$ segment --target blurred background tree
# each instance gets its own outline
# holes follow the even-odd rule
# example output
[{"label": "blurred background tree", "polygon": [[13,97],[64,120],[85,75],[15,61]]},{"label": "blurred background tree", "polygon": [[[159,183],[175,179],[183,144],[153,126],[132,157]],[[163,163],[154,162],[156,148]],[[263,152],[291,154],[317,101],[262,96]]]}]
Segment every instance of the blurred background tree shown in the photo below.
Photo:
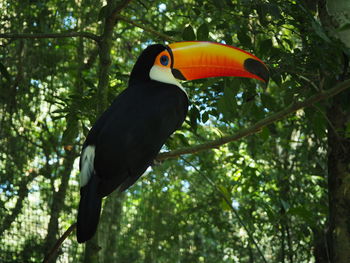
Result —
[{"label": "blurred background tree", "polygon": [[[102,218],[96,238],[84,245],[78,245],[73,234],[68,238],[51,262],[277,262],[327,262],[348,263],[350,259],[350,232],[348,228],[350,217],[350,173],[349,168],[350,106],[348,89],[335,97],[327,92],[338,86],[349,87],[350,8],[347,0],[328,1],[242,0],[185,0],[181,1],[117,0],[98,1],[86,0],[49,1],[35,0],[14,1],[0,0],[0,262],[40,262],[58,238],[75,220],[79,196],[78,175],[78,158],[83,140],[94,121],[116,96],[126,87],[130,70],[141,51],[149,44],[186,40],[209,40],[237,46],[253,53],[267,63],[271,72],[271,82],[265,91],[257,81],[236,78],[200,80],[184,84],[191,100],[190,112],[183,128],[170,137],[163,152],[186,148],[194,153],[161,158],[161,163],[153,166],[137,183],[123,194],[114,194],[105,200]],[[253,130],[245,137],[219,147],[204,147],[206,151],[194,152],[193,147],[238,133],[293,105],[322,94],[321,99],[286,112],[282,117],[261,126],[259,132]]]}]

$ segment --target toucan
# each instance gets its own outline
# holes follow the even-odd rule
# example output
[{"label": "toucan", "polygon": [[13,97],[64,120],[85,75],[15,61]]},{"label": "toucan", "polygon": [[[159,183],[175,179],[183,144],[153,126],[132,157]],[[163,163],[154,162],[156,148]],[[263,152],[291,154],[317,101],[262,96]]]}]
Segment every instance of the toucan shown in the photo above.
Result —
[{"label": "toucan", "polygon": [[111,105],[99,118],[89,132],[83,145],[80,160],[80,200],[77,219],[77,242],[82,243],[92,238],[96,231],[100,215],[102,198],[116,190],[123,191],[132,186],[153,162],[163,145],[172,133],[180,128],[185,119],[189,104],[187,94],[180,82],[204,78],[226,76],[236,76],[257,79],[268,83],[269,75],[267,67],[260,59],[245,51],[231,46],[219,43],[199,41],[184,41],[167,45],[155,44],[148,46],[141,54],[137,60],[131,72],[127,88],[117,96]]}]

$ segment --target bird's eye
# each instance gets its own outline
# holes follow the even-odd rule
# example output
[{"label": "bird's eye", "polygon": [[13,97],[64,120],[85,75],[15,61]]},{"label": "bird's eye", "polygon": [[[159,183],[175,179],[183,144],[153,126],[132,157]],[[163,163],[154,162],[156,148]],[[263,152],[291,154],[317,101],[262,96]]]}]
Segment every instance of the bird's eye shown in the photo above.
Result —
[{"label": "bird's eye", "polygon": [[169,57],[165,55],[163,55],[162,57],[161,55],[160,62],[161,64],[165,66],[167,66],[169,62]]}]

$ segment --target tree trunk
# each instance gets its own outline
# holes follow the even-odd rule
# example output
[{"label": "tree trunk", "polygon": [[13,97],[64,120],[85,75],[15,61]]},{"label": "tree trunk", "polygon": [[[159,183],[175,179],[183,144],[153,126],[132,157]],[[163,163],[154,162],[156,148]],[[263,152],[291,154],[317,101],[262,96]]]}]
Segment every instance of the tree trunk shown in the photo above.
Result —
[{"label": "tree trunk", "polygon": [[326,234],[325,231],[323,231],[317,228],[314,228],[313,231],[313,240],[314,238],[313,244],[314,248],[313,253],[315,259],[315,263],[330,263],[329,258],[330,260],[329,254]]},{"label": "tree trunk", "polygon": [[329,242],[330,258],[332,263],[346,263],[350,262],[350,190],[350,138],[347,137],[346,133],[346,127],[350,118],[350,112],[348,99],[350,95],[347,91],[344,95],[335,97],[328,111],[328,117],[331,123],[328,132],[328,144],[329,148],[328,163],[329,212]]},{"label": "tree trunk", "polygon": [[[341,96],[337,96],[332,99],[327,111],[327,115],[329,120],[328,135],[328,179],[329,201],[329,225],[327,230],[328,256],[329,258],[327,262],[338,263],[346,263],[350,262],[350,185],[350,138],[348,134],[348,129],[350,117],[349,99],[350,91],[345,91]],[[319,12],[321,21],[324,27],[330,35],[342,41],[345,46],[350,47],[350,29],[347,27],[350,15],[350,1],[346,0],[319,0]],[[349,65],[346,58],[344,64],[344,71],[339,78],[342,82],[346,77]],[[324,256],[320,251],[322,244],[315,249],[320,257],[319,262],[323,262]]]},{"label": "tree trunk", "polygon": [[101,245],[101,249],[99,255],[101,263],[117,262],[117,243],[118,235],[120,231],[120,220],[122,212],[122,206],[124,198],[124,193],[120,193],[119,191],[115,191],[109,196],[105,202],[103,211],[101,217],[100,227],[99,234],[99,244]]}]

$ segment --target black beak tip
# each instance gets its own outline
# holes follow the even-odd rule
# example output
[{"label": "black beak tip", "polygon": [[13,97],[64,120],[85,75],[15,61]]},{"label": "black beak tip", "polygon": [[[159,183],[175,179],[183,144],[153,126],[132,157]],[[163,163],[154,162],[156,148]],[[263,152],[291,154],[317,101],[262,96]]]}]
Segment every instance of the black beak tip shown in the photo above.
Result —
[{"label": "black beak tip", "polygon": [[249,58],[244,61],[244,68],[249,72],[261,78],[266,83],[266,87],[269,81],[269,72],[267,68],[264,64],[257,60],[250,58]]}]

